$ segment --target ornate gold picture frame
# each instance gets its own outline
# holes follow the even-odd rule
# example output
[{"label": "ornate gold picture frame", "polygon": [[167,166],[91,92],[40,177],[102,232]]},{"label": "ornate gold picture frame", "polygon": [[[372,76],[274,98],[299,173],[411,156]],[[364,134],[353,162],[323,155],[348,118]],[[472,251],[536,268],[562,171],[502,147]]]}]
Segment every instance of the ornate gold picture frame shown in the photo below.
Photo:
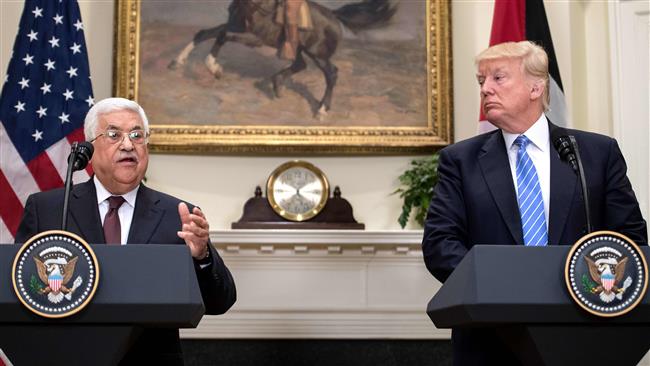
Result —
[{"label": "ornate gold picture frame", "polygon": [[[318,58],[317,51],[303,52],[305,67],[282,84],[282,94],[276,93],[276,80],[271,76],[289,65],[277,58],[274,44],[249,37],[259,16],[278,8],[266,6],[276,0],[233,0],[239,4],[252,4],[257,14],[242,16],[239,30],[232,20],[238,15],[228,11],[229,1],[164,2],[127,0],[116,2],[116,55],[114,65],[114,95],[138,101],[146,111],[151,125],[150,149],[154,152],[187,153],[373,153],[424,152],[452,143],[452,70],[450,23],[450,2],[427,0],[410,1],[364,0],[365,3],[389,4],[389,13],[366,31],[357,24],[322,24],[322,19],[346,18],[361,0],[316,0],[317,5],[310,5],[312,22],[301,33],[324,27],[328,30],[323,44],[339,46],[333,53]],[[214,38],[191,48],[193,38],[219,33],[218,25],[226,23],[229,31],[220,33],[228,42],[217,47]],[[335,74],[331,105],[328,110],[320,99],[327,89],[327,69]],[[282,41],[283,27],[278,24],[278,48]],[[323,12],[335,15],[322,17]]]}]

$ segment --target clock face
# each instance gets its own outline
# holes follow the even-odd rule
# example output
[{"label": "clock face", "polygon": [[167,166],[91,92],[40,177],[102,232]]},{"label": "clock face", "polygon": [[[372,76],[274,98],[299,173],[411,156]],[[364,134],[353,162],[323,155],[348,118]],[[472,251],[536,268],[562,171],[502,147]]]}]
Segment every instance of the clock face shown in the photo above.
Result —
[{"label": "clock face", "polygon": [[267,195],[269,202],[276,213],[289,220],[296,221],[303,221],[311,218],[318,214],[326,204],[329,193],[329,185],[326,178],[320,169],[309,163],[304,161],[291,161],[280,166],[270,175],[267,185]]}]

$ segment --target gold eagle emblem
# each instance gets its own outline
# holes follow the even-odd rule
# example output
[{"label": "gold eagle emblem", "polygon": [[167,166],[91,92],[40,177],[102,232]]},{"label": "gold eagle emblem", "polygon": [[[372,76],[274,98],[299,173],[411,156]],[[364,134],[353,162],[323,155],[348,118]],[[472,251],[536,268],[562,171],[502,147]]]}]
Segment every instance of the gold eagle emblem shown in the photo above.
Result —
[{"label": "gold eagle emblem", "polygon": [[[613,257],[595,260],[585,256],[585,260],[588,265],[590,277],[596,282],[597,286],[591,290],[593,293],[598,294],[601,300],[607,303],[612,302],[618,295],[623,293],[630,285],[631,279],[625,281],[622,288],[620,284],[624,277],[626,265],[629,259],[626,256],[619,261]],[[623,296],[618,296],[619,299]]]},{"label": "gold eagle emblem", "polygon": [[75,267],[79,257],[75,257],[67,261],[54,261],[47,263],[35,255],[33,258],[35,262],[39,279],[47,286],[38,292],[48,296],[49,300],[54,303],[58,303],[63,300],[64,296],[68,295],[66,298],[70,301],[71,295],[81,282],[80,276],[75,281],[72,288],[67,287],[74,274]]}]

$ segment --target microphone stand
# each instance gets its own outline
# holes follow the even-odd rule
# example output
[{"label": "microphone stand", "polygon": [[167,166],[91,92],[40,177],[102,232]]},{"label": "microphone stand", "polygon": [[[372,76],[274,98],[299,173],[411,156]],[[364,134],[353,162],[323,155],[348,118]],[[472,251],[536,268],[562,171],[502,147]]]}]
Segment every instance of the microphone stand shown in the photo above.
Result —
[{"label": "microphone stand", "polygon": [[78,151],[78,143],[74,141],[71,147],[71,152],[68,158],[68,164],[65,183],[63,208],[62,223],[61,227],[63,231],[67,231],[67,219],[68,213],[69,197],[72,185],[72,179],[73,167]]},{"label": "microphone stand", "polygon": [[586,218],[587,234],[592,233],[592,227],[590,218],[590,214],[588,194],[587,185],[582,162],[579,150],[578,145],[574,136],[570,135],[568,137],[575,153],[578,167],[577,172],[581,182],[581,186],[582,190],[585,214]]}]

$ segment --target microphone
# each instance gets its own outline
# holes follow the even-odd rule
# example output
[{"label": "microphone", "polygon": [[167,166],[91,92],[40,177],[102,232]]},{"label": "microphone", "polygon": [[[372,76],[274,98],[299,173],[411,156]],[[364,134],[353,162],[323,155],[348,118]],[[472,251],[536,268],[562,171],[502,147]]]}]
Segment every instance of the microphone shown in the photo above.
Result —
[{"label": "microphone", "polygon": [[584,206],[586,220],[587,234],[592,233],[588,195],[588,189],[578,146],[576,139],[573,135],[569,135],[567,130],[563,128],[556,128],[551,131],[550,139],[559,155],[561,160],[569,164],[573,170],[579,177],[582,191]]},{"label": "microphone", "polygon": [[[89,142],[85,141],[77,144],[76,153],[73,162],[73,171],[81,170],[85,168],[93,155],[94,149],[93,145]],[[75,152],[71,151],[71,155]],[[67,160],[70,161],[71,157]]]},{"label": "microphone", "polygon": [[[569,136],[567,130],[562,128],[555,128],[551,133],[551,140],[560,157],[562,161],[569,163],[572,168],[577,175],[579,172],[578,159],[575,152],[577,147],[577,142],[574,147],[575,138],[573,136]],[[573,138],[573,141],[570,139]]]},{"label": "microphone", "polygon": [[85,168],[93,155],[94,149],[93,145],[89,142],[85,141],[80,143],[74,142],[71,147],[71,151],[68,160],[68,165],[65,184],[62,221],[61,227],[63,231],[67,231],[67,219],[68,213],[69,197],[72,185],[72,173],[75,171],[81,170]]}]

